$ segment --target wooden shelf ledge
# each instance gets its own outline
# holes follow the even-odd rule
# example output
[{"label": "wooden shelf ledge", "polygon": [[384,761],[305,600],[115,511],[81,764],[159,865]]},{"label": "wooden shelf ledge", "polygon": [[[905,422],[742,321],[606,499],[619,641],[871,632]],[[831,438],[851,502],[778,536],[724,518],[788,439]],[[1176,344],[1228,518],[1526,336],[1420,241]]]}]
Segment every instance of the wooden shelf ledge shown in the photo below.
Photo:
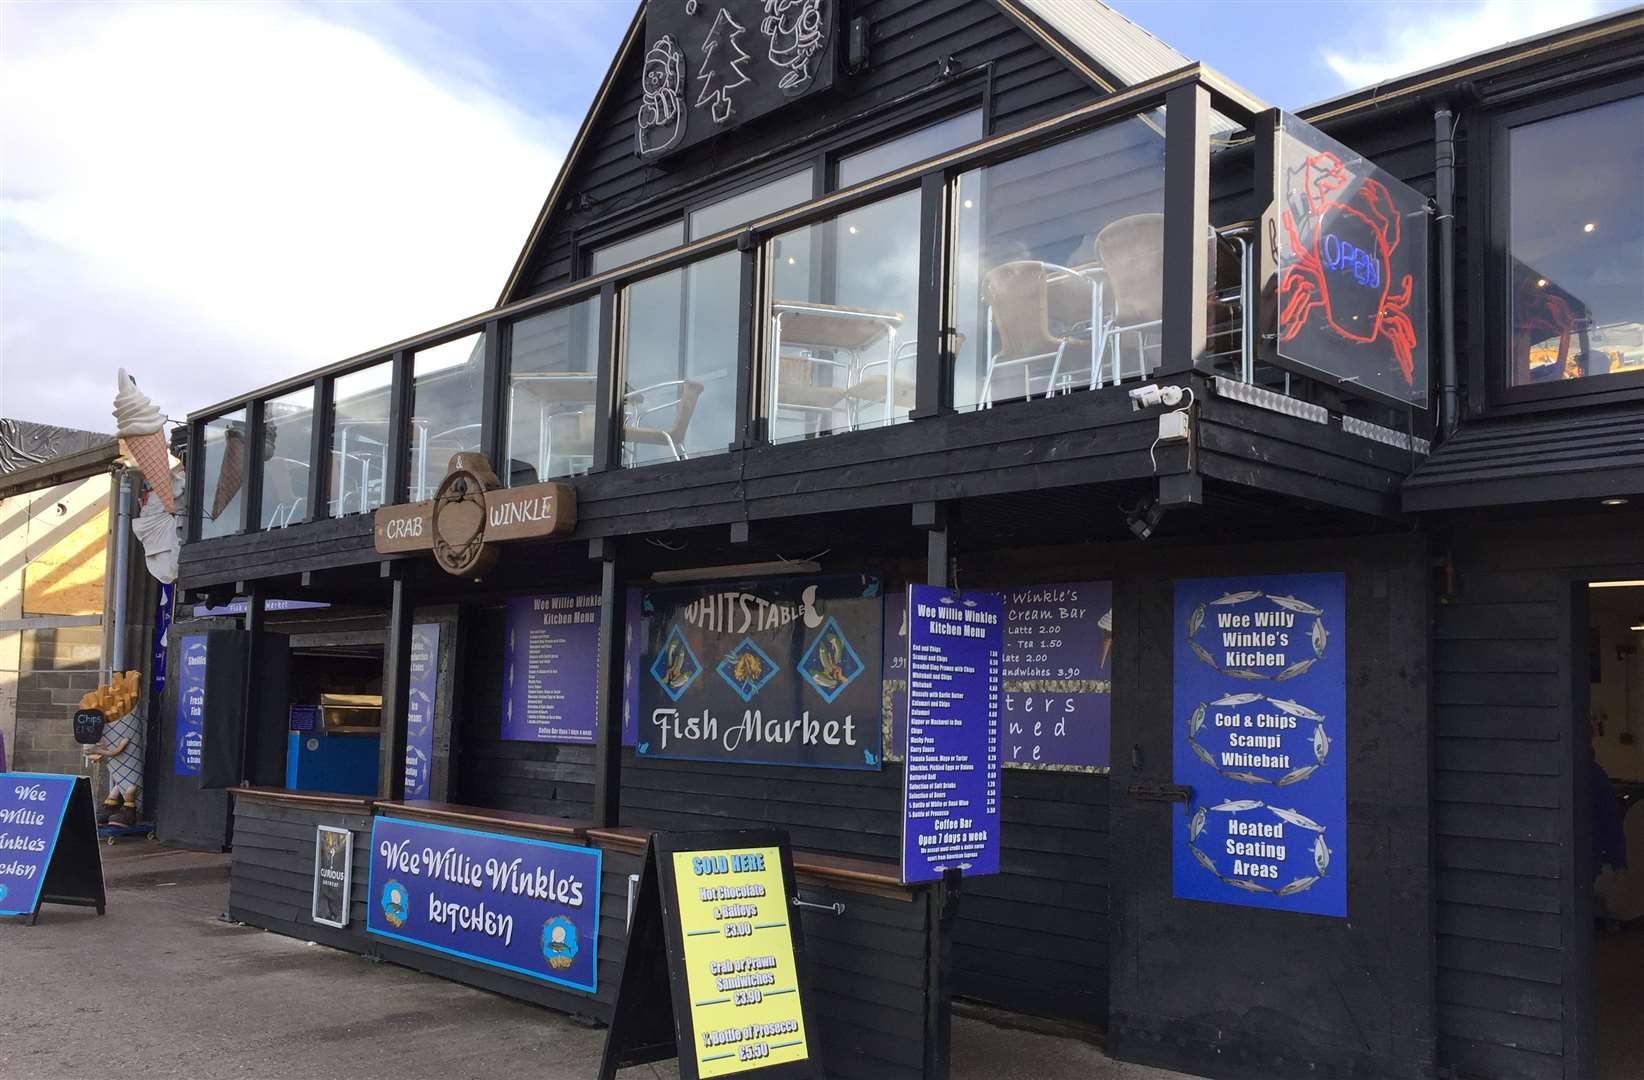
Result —
[{"label": "wooden shelf ledge", "polygon": [[295,808],[371,816],[375,803],[375,798],[356,795],[296,790],[259,786],[237,786],[226,789],[238,799],[247,799]]},{"label": "wooden shelf ledge", "polygon": [[585,821],[536,815],[429,800],[408,800],[404,801],[378,801],[374,804],[379,815],[408,819],[429,823],[476,829],[490,829],[558,841],[581,841],[588,825]]},{"label": "wooden shelf ledge", "polygon": [[[795,849],[791,853],[796,877],[799,881],[837,889],[869,894],[905,902],[911,901],[925,886],[901,884],[898,866],[895,862],[869,859]],[[630,826],[586,829],[587,843],[638,853],[643,853],[651,830]]]}]

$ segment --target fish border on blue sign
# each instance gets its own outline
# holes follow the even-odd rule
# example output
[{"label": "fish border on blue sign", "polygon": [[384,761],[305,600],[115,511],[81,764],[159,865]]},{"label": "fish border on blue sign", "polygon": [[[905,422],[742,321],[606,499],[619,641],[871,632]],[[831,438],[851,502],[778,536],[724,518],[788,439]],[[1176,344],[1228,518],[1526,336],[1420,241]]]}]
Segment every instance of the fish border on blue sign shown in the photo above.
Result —
[{"label": "fish border on blue sign", "polygon": [[[371,870],[375,869],[377,847],[376,837],[379,824],[385,821],[422,828],[465,835],[489,837],[537,846],[593,854],[596,868],[592,913],[593,935],[591,965],[593,978],[586,984],[542,972],[477,956],[451,947],[433,944],[404,935],[378,929],[372,926],[369,907],[365,926],[367,933],[405,943],[416,948],[445,954],[488,968],[508,971],[534,979],[590,994],[598,994],[600,899],[603,883],[603,852],[601,848],[566,844],[482,830],[461,828],[378,814],[373,819],[370,850]],[[368,893],[375,895],[376,884],[368,873]]]}]

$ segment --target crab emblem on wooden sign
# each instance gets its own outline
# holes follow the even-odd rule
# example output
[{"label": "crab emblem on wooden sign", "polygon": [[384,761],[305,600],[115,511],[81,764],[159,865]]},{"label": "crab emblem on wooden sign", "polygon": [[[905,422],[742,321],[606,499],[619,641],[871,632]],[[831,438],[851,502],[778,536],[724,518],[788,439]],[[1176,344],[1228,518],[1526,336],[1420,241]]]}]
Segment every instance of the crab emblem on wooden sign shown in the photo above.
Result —
[{"label": "crab emblem on wooden sign", "polygon": [[514,540],[564,535],[576,529],[576,490],[566,483],[544,483],[504,489],[486,458],[474,452],[453,455],[446,475],[432,500],[381,507],[376,511],[374,547],[381,555],[428,550],[448,574],[478,581],[494,566],[498,556],[497,544]]}]

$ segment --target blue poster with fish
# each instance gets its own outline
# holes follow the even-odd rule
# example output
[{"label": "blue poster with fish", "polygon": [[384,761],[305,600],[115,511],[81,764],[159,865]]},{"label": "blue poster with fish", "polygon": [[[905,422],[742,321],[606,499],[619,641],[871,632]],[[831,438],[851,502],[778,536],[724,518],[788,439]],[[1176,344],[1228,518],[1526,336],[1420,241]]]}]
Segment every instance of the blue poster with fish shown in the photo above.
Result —
[{"label": "blue poster with fish", "polygon": [[437,623],[414,624],[412,629],[409,691],[407,713],[407,741],[405,765],[405,799],[426,799],[430,797],[431,768],[434,751],[434,727],[437,698],[438,667],[441,626]]},{"label": "blue poster with fish", "polygon": [[1338,917],[1347,915],[1345,576],[1337,572],[1293,575],[1179,580],[1174,583],[1174,782],[1192,788],[1193,796],[1173,820],[1173,880],[1175,897]]},{"label": "blue poster with fish", "polygon": [[372,830],[366,927],[370,933],[588,993],[597,992],[597,949],[602,858],[600,849],[378,816]]},{"label": "blue poster with fish", "polygon": [[180,776],[198,776],[201,770],[208,648],[205,634],[185,635],[181,640],[181,662],[178,671],[171,676],[176,682],[174,745],[174,773]]},{"label": "blue poster with fish", "polygon": [[641,602],[639,661],[635,673],[638,714],[636,751],[640,757],[853,769],[881,768],[882,619],[880,578],[873,575],[832,575],[728,582],[645,590]]}]

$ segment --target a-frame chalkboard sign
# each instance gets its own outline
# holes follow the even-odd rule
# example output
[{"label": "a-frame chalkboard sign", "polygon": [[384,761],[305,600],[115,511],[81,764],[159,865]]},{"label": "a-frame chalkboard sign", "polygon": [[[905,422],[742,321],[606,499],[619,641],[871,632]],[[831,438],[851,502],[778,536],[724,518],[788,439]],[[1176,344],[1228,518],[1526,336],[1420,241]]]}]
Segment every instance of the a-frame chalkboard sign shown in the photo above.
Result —
[{"label": "a-frame chalkboard sign", "polygon": [[599,1080],[614,1080],[618,1069],[677,1057],[680,1080],[747,1077],[759,1080],[823,1080],[825,1075],[808,990],[803,932],[794,903],[794,879],[787,835],[775,830],[653,834],[647,847],[614,1010],[601,1063]]},{"label": "a-frame chalkboard sign", "polygon": [[36,923],[42,903],[95,907],[100,916],[106,909],[106,894],[89,779],[57,774],[0,773],[0,917],[26,916],[29,925]]}]

